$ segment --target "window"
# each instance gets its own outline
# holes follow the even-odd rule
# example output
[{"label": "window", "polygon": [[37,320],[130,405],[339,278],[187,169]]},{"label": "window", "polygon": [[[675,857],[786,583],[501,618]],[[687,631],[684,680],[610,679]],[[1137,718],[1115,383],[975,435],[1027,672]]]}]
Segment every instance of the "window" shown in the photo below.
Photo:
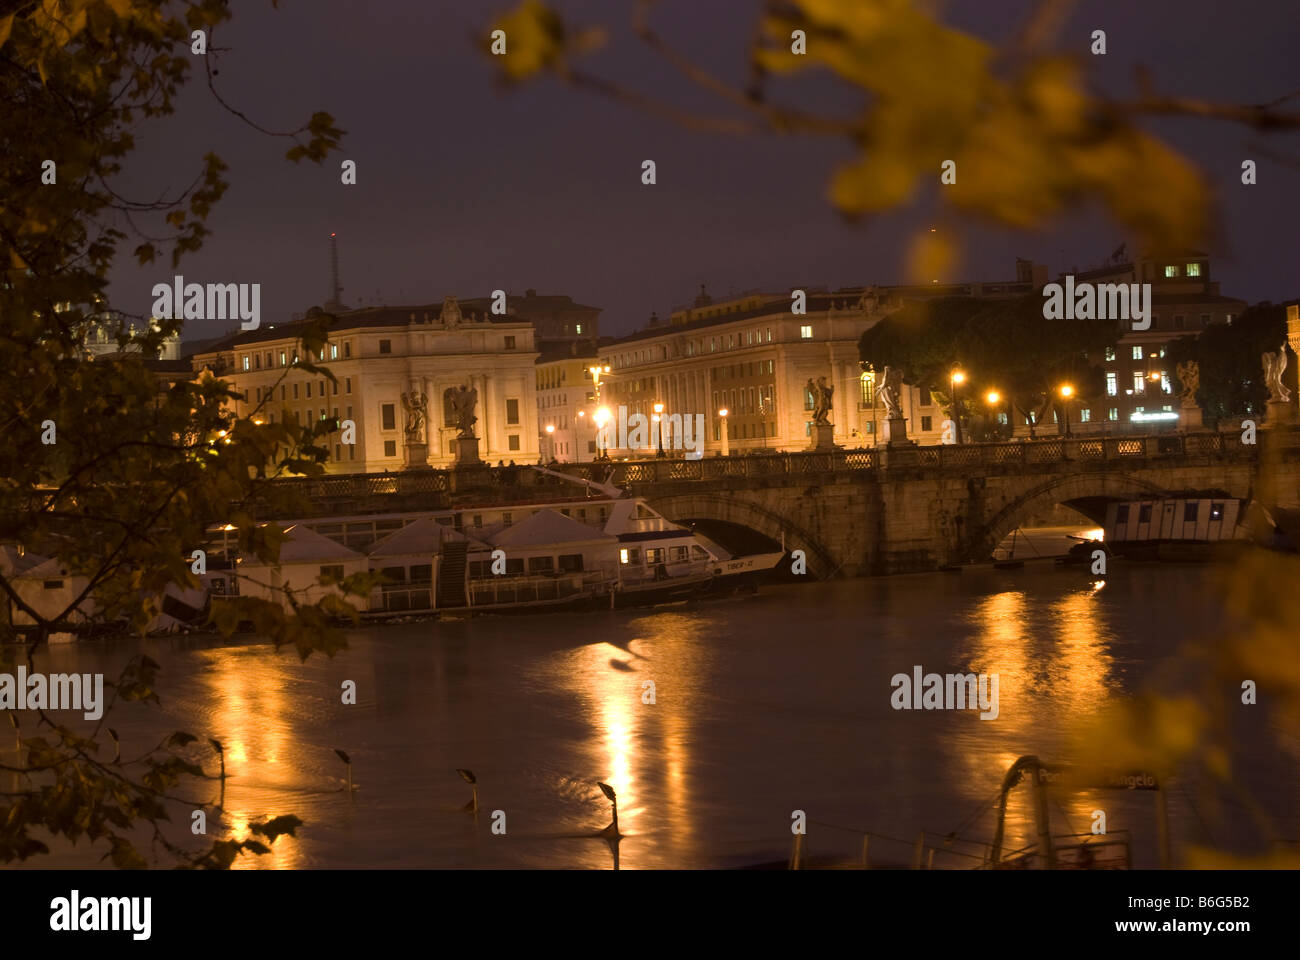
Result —
[{"label": "window", "polygon": [[710,342],[710,352],[716,352],[717,346],[717,337],[711,337]]},{"label": "window", "polygon": [[1080,412],[1080,422],[1089,422],[1091,417],[1090,416],[1091,412],[1090,409],[1082,409]]},{"label": "window", "polygon": [[508,350],[516,348],[516,336],[508,335],[504,337],[504,348]]},{"label": "window", "polygon": [[305,385],[306,391],[306,398],[312,398],[312,384],[309,380]]},{"label": "window", "polygon": [[656,564],[666,562],[666,552],[665,548],[647,548],[646,553],[646,562],[649,564]]},{"label": "window", "polygon": [[527,559],[528,571],[531,574],[549,574],[554,572],[554,558],[549,556],[531,557]]},{"label": "window", "polygon": [[1185,317],[1182,315],[1174,315],[1174,330],[1181,330],[1185,328]]},{"label": "window", "polygon": [[342,565],[324,565],[319,567],[321,579],[327,579],[334,582],[342,580],[344,575],[344,569]]},{"label": "window", "polygon": [[347,341],[344,345],[344,354],[345,358],[350,358],[351,354],[351,343]]},{"label": "window", "polygon": [[1111,361],[1115,360],[1115,351],[1114,347],[1106,347],[1105,350],[1105,361]]},{"label": "window", "polygon": [[381,422],[383,430],[395,430],[395,404],[383,404],[381,407]]},{"label": "window", "polygon": [[520,439],[518,435],[508,435],[508,449],[511,451],[520,451]]},{"label": "window", "polygon": [[64,584],[63,580],[59,579],[52,580],[44,580],[41,587],[45,590],[51,590],[62,589]]},{"label": "window", "polygon": [[575,325],[575,331],[577,335],[582,335],[583,329],[580,323]]},{"label": "window", "polygon": [[813,338],[813,330],[811,325],[805,325],[800,326],[800,335],[802,339],[809,339]]},{"label": "window", "polygon": [[381,339],[379,342],[379,354],[391,354],[391,341],[386,339]]},{"label": "window", "polygon": [[559,555],[558,560],[558,566],[559,572],[564,573],[580,572],[584,570],[583,563],[583,554],[569,554],[567,555]]},{"label": "window", "polygon": [[932,416],[921,416],[921,427],[922,431],[930,431],[932,428]]},{"label": "window", "polygon": [[265,355],[266,367],[269,369],[273,367],[273,353],[269,351]]},{"label": "window", "polygon": [[282,385],[281,384],[280,397],[282,401],[286,400],[286,386]]},{"label": "window", "polygon": [[1117,525],[1121,524],[1126,525],[1129,519],[1130,506],[1127,504],[1122,504],[1117,507],[1116,519]]},{"label": "window", "polygon": [[1118,421],[1118,408],[1109,408],[1108,413],[1108,420],[1113,421]]},{"label": "window", "polygon": [[816,403],[812,392],[805,387],[804,408],[807,412],[815,409]]},{"label": "window", "polygon": [[279,365],[282,367],[286,366],[286,351],[281,350],[279,354]]},{"label": "window", "polygon": [[1106,394],[1109,396],[1116,396],[1118,391],[1117,384],[1117,373],[1109,371],[1106,375]]},{"label": "window", "polygon": [[338,348],[337,344],[330,344],[330,353],[329,355],[331,360],[334,360],[338,358]]},{"label": "window", "polygon": [[772,342],[772,330],[769,326],[766,330],[766,342]]},{"label": "window", "polygon": [[1210,521],[1223,520],[1223,510],[1224,504],[1212,501],[1210,509]]},{"label": "window", "polygon": [[245,371],[249,371],[251,368],[251,363],[249,355],[244,355],[242,359],[243,369]]},{"label": "window", "polygon": [[352,391],[352,385],[350,376],[349,378],[345,378],[345,392],[350,395]]},{"label": "window", "polygon": [[1151,504],[1142,504],[1139,508],[1139,514],[1138,523],[1149,523],[1151,519],[1152,508]]},{"label": "window", "polygon": [[596,453],[596,442],[593,440],[587,442],[588,452],[593,454]]},{"label": "window", "polygon": [[1184,523],[1195,523],[1198,518],[1199,503],[1192,501],[1185,504],[1184,515]]},{"label": "window", "polygon": [[293,386],[293,397],[296,401],[299,397],[299,384],[295,383]]},{"label": "window", "polygon": [[1132,389],[1134,394],[1143,394],[1145,390],[1146,377],[1140,371],[1132,373]]},{"label": "window", "polygon": [[1140,360],[1144,359],[1143,347],[1139,345],[1134,345],[1131,349],[1131,359],[1136,360]]},{"label": "window", "polygon": [[506,400],[506,417],[508,425],[519,425],[519,400],[516,398],[510,398]]},{"label": "window", "polygon": [[1201,265],[1198,263],[1188,263],[1186,266],[1186,276],[1191,277],[1196,277],[1201,275]]},{"label": "window", "polygon": [[333,384],[333,392],[332,390],[333,395],[339,395],[339,385],[336,380]]},{"label": "window", "polygon": [[1177,265],[1166,265],[1165,267],[1164,274],[1166,278],[1172,278],[1180,276],[1180,267]]}]

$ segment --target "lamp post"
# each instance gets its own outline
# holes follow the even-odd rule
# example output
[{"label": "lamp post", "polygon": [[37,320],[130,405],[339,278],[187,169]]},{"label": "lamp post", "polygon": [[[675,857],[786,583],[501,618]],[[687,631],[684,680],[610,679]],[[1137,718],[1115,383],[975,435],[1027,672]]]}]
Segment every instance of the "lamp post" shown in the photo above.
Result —
[{"label": "lamp post", "polygon": [[986,395],[986,400],[992,410],[994,432],[1000,440],[1000,426],[996,420],[997,409],[1001,399],[1000,394],[995,390],[990,390]]},{"label": "lamp post", "polygon": [[607,407],[603,407],[598,408],[594,416],[594,421],[597,428],[597,459],[607,459],[608,455],[608,448],[607,443],[602,450],[601,441],[604,428],[610,419],[610,412]]},{"label": "lamp post", "polygon": [[1063,406],[1065,421],[1065,437],[1069,440],[1072,436],[1069,415],[1069,402],[1074,393],[1074,389],[1070,384],[1065,384],[1060,387],[1059,392],[1064,401]]},{"label": "lamp post", "polygon": [[663,427],[664,423],[662,417],[665,405],[661,402],[655,402],[653,405],[653,421],[659,425],[658,432],[658,447],[657,458],[663,458],[666,456],[663,444]]},{"label": "lamp post", "polygon": [[960,410],[958,398],[958,388],[965,380],[965,373],[954,366],[950,373],[950,395],[952,399],[952,411],[956,429],[955,438],[958,444],[963,443],[962,436]]},{"label": "lamp post", "polygon": [[554,424],[547,424],[545,430],[548,440],[548,448],[551,455],[550,460],[556,460],[555,451],[555,443],[553,435],[555,430]]},{"label": "lamp post", "polygon": [[[581,446],[575,439],[575,444],[580,448],[574,451],[578,462],[581,462],[582,452]],[[585,424],[586,413],[584,409],[577,412],[577,417]],[[580,431],[575,429],[575,437],[583,435],[586,431]]]},{"label": "lamp post", "polygon": [[721,419],[722,456],[729,457],[729,438],[728,421],[727,419],[729,411],[725,407],[718,410],[718,415]]}]

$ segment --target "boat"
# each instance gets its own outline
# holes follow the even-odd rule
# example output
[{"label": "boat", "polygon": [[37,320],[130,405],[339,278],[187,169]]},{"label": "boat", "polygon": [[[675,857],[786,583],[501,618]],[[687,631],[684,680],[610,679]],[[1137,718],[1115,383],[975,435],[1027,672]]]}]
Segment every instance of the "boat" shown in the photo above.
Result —
[{"label": "boat", "polygon": [[1248,523],[1248,501],[1232,497],[1194,494],[1193,495],[1115,502],[1107,506],[1104,527],[1104,541],[1110,551],[1124,558],[1181,562],[1206,560],[1235,554],[1252,540],[1257,523]]}]

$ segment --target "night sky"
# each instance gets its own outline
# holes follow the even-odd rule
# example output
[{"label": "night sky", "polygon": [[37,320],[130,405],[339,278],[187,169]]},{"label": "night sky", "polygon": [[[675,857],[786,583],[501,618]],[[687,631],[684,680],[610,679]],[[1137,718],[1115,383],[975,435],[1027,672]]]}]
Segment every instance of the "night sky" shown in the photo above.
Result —
[{"label": "night sky", "polygon": [[[219,88],[227,99],[268,129],[289,129],[325,109],[347,133],[340,151],[321,166],[284,160],[289,143],[251,130],[212,101],[198,66],[175,116],[142,126],[120,188],[139,199],[190,184],[209,148],[226,160],[231,187],[208,221],[215,235],[180,267],[188,282],[261,282],[263,324],[287,319],[328,297],[328,234],[338,231],[345,304],[423,303],[534,288],[603,308],[602,333],[621,335],[693,298],[702,282],[715,297],[743,290],[901,282],[906,241],[932,219],[929,196],[885,217],[849,225],[830,207],[825,190],[834,166],[852,155],[850,145],[828,138],[705,134],[546,78],[503,92],[470,37],[515,0],[309,0],[240,0],[232,23],[217,32]],[[1300,90],[1296,43],[1300,20],[1294,0],[1084,0],[1057,42],[1079,50],[1098,88],[1135,97],[1134,66],[1148,66],[1160,92],[1243,104],[1263,102]],[[1251,301],[1300,297],[1296,250],[1300,224],[1300,134],[1264,136],[1223,122],[1177,119],[1148,124],[1202,167],[1218,190],[1219,228],[1210,250],[1223,293]],[[1032,257],[1055,271],[1098,264],[1125,238],[1093,208],[1076,212],[1039,235],[963,224],[966,258],[949,280],[1012,278],[1015,256]],[[558,0],[570,23],[606,25],[608,43],[579,62],[583,69],[642,89],[692,110],[734,117],[740,112],[690,83],[631,34],[631,4],[615,0]],[[742,85],[758,4],[744,0],[661,0],[652,23],[668,41],[723,79]],[[956,0],[945,5],[944,21],[1000,44],[1015,32],[1031,0]],[[115,308],[147,314],[152,284],[173,278],[169,261],[138,269],[125,244],[110,286]],[[836,83],[809,76],[773,79],[779,100],[809,108],[850,108]],[[1107,31],[1108,55],[1088,56],[1089,34],[1099,28]],[[1259,186],[1240,186],[1240,162],[1257,159]],[[357,160],[358,185],[340,185],[341,160]],[[193,322],[185,339],[215,335],[224,324]],[[658,185],[640,184],[644,159],[657,161]],[[1292,165],[1269,160],[1257,146],[1292,158]]]}]

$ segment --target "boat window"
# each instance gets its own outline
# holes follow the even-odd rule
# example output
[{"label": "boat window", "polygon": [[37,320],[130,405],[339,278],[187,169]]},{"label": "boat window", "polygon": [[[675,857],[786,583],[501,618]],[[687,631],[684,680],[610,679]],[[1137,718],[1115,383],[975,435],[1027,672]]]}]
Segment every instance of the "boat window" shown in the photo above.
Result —
[{"label": "boat window", "polygon": [[1144,504],[1140,506],[1139,515],[1139,523],[1150,523],[1152,508],[1151,504]]},{"label": "boat window", "polygon": [[485,579],[491,575],[490,564],[488,561],[471,561],[469,565],[469,575],[471,579]]},{"label": "boat window", "polygon": [[406,578],[406,568],[399,566],[381,568],[381,573],[392,582],[399,583],[405,582]]},{"label": "boat window", "polygon": [[1130,509],[1128,504],[1122,504],[1117,508],[1116,519],[1117,524],[1127,524],[1129,517],[1129,511]]},{"label": "boat window", "polygon": [[431,582],[432,576],[432,564],[424,564],[422,565],[413,565],[410,569],[410,581],[417,583],[427,583]]},{"label": "boat window", "polygon": [[558,556],[558,565],[560,572],[579,572],[583,571],[583,558],[582,554],[571,554]]},{"label": "boat window", "polygon": [[1198,512],[1199,504],[1196,502],[1189,502],[1185,504],[1184,517],[1184,522],[1196,522],[1198,517]]},{"label": "boat window", "polygon": [[1212,503],[1210,510],[1210,520],[1221,520],[1223,517],[1223,504],[1219,503]]},{"label": "boat window", "polygon": [[541,573],[549,573],[553,572],[555,567],[554,558],[549,556],[535,557],[528,558],[528,571],[530,574]]},{"label": "boat window", "polygon": [[646,552],[646,562],[649,564],[656,564],[665,562],[665,548],[648,548]]},{"label": "boat window", "polygon": [[691,550],[693,556],[697,559],[708,559],[708,553],[703,548],[698,545],[692,545]]},{"label": "boat window", "polygon": [[482,515],[475,514],[473,518],[474,527],[479,528],[483,527]]},{"label": "boat window", "polygon": [[42,582],[42,588],[46,590],[63,589],[63,580],[46,580]]},{"label": "boat window", "polygon": [[511,576],[516,576],[524,574],[524,562],[522,558],[507,559],[506,564],[506,575]]},{"label": "boat window", "polygon": [[689,551],[687,546],[674,546],[670,548],[670,554],[671,560],[675,562],[688,560]]},{"label": "boat window", "polygon": [[342,565],[324,565],[320,567],[320,577],[323,579],[342,580],[344,575],[343,571],[344,569]]}]

